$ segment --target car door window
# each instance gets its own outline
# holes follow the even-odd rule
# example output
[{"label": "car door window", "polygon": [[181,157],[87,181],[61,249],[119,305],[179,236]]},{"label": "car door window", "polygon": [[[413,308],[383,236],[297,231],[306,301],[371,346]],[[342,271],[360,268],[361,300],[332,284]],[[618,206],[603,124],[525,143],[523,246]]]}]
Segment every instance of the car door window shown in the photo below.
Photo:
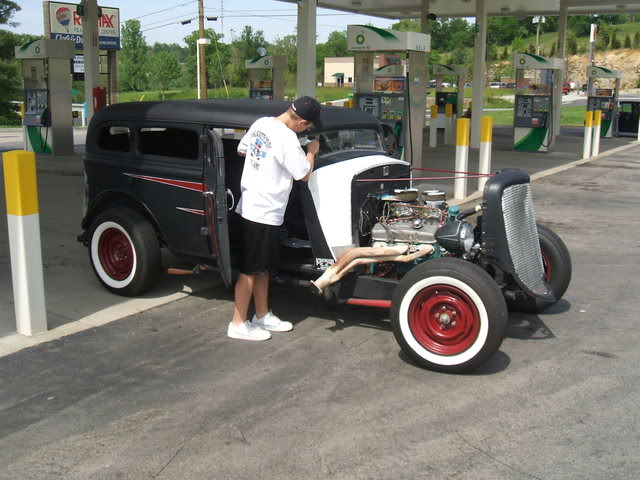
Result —
[{"label": "car door window", "polygon": [[199,135],[195,130],[183,128],[154,126],[155,127],[143,127],[138,130],[138,142],[141,155],[156,155],[196,160],[199,160]]}]

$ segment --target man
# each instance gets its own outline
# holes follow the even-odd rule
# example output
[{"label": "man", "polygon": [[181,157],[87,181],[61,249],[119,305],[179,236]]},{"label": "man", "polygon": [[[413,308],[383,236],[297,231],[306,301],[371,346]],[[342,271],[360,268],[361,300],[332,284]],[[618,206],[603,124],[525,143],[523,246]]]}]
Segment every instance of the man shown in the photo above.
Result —
[{"label": "man", "polygon": [[[243,254],[240,272],[235,288],[235,300],[233,317],[228,327],[228,336],[235,339],[259,341],[271,338],[271,331],[284,332],[292,330],[293,326],[290,322],[282,321],[270,311],[268,303],[269,274],[276,274],[279,261],[279,227],[282,223],[294,179],[307,181],[310,177],[319,147],[318,141],[314,140],[308,144],[306,153],[302,150],[297,135],[314,126],[321,127],[320,116],[320,104],[313,98],[305,96],[298,99],[282,114],[277,117],[264,117],[257,120],[243,137],[238,146],[238,154],[246,157],[241,182],[241,197],[236,211],[242,216],[243,234]],[[247,321],[247,312],[252,295],[255,303],[255,314],[251,321]]]}]

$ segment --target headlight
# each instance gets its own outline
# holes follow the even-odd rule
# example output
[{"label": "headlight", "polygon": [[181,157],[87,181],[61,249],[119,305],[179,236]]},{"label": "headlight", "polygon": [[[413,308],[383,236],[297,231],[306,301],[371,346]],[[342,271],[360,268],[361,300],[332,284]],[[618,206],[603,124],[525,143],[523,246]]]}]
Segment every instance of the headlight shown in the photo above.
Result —
[{"label": "headlight", "polygon": [[469,252],[474,242],[474,236],[473,227],[467,222],[455,220],[455,221],[446,223],[436,231],[435,236],[436,240],[443,248],[452,253],[461,254],[465,252]]}]

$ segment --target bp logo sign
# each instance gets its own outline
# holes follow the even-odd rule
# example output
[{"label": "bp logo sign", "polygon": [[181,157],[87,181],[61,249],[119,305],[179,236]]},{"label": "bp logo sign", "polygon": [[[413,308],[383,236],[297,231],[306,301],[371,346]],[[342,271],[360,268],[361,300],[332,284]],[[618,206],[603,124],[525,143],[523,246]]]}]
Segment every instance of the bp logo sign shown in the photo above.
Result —
[{"label": "bp logo sign", "polygon": [[597,73],[597,70],[593,69],[591,73],[594,77]]},{"label": "bp logo sign", "polygon": [[524,65],[526,63],[526,59],[524,58],[520,58],[519,63],[521,64],[519,65]]},{"label": "bp logo sign", "polygon": [[356,38],[356,42],[358,45],[362,45],[365,41],[365,36],[362,34],[358,34]]}]

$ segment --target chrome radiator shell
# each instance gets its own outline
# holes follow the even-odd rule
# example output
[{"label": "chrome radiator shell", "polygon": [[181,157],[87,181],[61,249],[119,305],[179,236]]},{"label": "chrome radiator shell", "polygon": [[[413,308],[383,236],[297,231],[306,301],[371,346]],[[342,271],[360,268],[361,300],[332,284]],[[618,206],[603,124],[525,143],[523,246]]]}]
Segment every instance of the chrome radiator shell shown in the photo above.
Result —
[{"label": "chrome radiator shell", "polygon": [[530,188],[530,183],[509,186],[504,190],[502,198],[502,211],[508,248],[516,275],[527,288],[538,295],[545,296],[549,294],[549,289],[544,279],[545,275]]},{"label": "chrome radiator shell", "polygon": [[482,235],[481,236],[483,259],[487,266],[512,278],[524,292],[536,298],[547,301],[555,301],[555,295],[546,281],[528,174],[520,169],[504,169],[494,176],[486,183],[483,195]]}]

